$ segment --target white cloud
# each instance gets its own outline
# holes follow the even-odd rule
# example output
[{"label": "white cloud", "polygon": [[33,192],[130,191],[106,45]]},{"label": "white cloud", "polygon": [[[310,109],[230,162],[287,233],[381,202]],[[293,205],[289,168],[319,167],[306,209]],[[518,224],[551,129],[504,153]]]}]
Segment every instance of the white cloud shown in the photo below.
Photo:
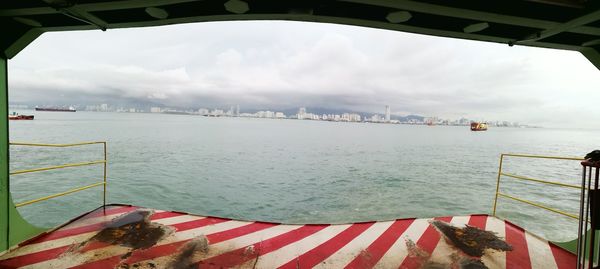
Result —
[{"label": "white cloud", "polygon": [[[600,72],[576,52],[520,47],[426,36],[348,26],[294,22],[219,22],[149,28],[69,33],[50,33],[43,36],[10,62],[10,96],[13,101],[36,101],[65,93],[76,93],[78,97],[124,98],[159,101],[174,105],[240,104],[244,107],[264,108],[275,107],[319,106],[369,112],[381,112],[383,105],[390,104],[396,113],[412,113],[445,117],[470,117],[480,119],[499,119],[552,126],[567,124],[590,127],[600,127],[600,108],[596,103],[600,96]],[[67,104],[75,100],[63,99]]]}]

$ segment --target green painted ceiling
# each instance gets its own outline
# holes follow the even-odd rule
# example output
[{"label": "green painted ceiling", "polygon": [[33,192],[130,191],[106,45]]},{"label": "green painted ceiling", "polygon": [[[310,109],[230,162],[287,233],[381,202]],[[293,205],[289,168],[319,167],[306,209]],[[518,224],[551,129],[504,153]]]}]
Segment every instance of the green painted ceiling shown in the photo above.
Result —
[{"label": "green painted ceiling", "polygon": [[419,1],[397,0],[188,0],[123,0],[119,1],[99,0],[5,0],[0,2],[0,48],[5,57],[11,58],[44,32],[57,31],[126,28],[209,21],[252,20],[289,20],[346,24],[448,37],[504,43],[508,45],[523,45],[580,51],[600,70],[600,0],[433,0]]}]

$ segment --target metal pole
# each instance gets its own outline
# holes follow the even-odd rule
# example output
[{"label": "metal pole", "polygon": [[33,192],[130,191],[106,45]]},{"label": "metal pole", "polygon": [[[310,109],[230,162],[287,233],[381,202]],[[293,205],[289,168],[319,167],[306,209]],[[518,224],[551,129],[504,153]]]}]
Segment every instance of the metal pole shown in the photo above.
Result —
[{"label": "metal pole", "polygon": [[103,142],[104,158],[104,163],[103,170],[104,168],[103,175],[103,183],[104,181],[103,190],[103,209],[105,210],[106,205],[106,201],[107,183],[107,147],[106,142]]},{"label": "metal pole", "polygon": [[[598,182],[599,170],[596,166],[596,174],[594,177],[594,191],[588,191],[589,196],[588,201],[591,205],[590,206],[590,214],[592,221],[590,224],[590,229],[592,233],[590,237],[590,254],[588,258],[589,264],[590,262],[589,268],[594,268],[594,253],[596,250],[596,229],[598,218],[598,214],[596,206],[598,203],[597,198]],[[591,204],[592,193],[594,197],[594,204]],[[590,177],[592,176],[591,173],[592,168],[590,166]]]},{"label": "metal pole", "polygon": [[579,269],[581,268],[582,260],[582,243],[585,244],[585,235],[582,236],[583,223],[584,219],[584,213],[585,191],[586,187],[585,185],[586,173],[587,167],[583,165],[582,180],[581,186],[580,207],[579,217],[578,230],[578,238],[576,251],[577,255],[577,264],[576,268]]},{"label": "metal pole", "polygon": [[499,162],[499,166],[497,180],[496,190],[494,202],[493,207],[493,214],[492,214],[495,218],[496,214],[496,210],[498,197],[500,181],[502,170],[503,160],[504,154],[501,154],[501,157]]},{"label": "metal pole", "polygon": [[[588,231],[589,213],[590,196],[591,182],[591,176],[592,170],[590,166],[587,180],[588,178],[587,185],[587,199],[585,209],[585,217],[584,222],[585,220],[584,229],[584,241],[582,254],[584,265],[585,263],[585,257],[587,250],[587,235]],[[589,259],[588,262],[588,268],[591,268],[589,264]]]}]

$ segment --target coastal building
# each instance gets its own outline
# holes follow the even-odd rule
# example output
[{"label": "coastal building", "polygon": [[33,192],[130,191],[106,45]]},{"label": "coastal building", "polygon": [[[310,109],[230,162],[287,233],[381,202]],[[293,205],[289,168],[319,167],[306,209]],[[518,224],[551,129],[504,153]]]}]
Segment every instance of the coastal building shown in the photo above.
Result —
[{"label": "coastal building", "polygon": [[223,110],[219,109],[214,109],[214,110],[210,112],[210,116],[217,117],[223,116],[224,112]]},{"label": "coastal building", "polygon": [[385,121],[388,122],[390,121],[391,117],[391,110],[389,105],[386,105],[385,110]]},{"label": "coastal building", "polygon": [[296,116],[298,120],[299,119],[304,119],[308,117],[307,112],[305,107],[300,107]]},{"label": "coastal building", "polygon": [[369,121],[372,122],[383,122],[384,120],[385,119],[381,116],[377,114],[373,114],[375,115],[372,115]]},{"label": "coastal building", "polygon": [[209,114],[209,110],[205,108],[200,108],[199,110],[198,108],[198,113],[199,115],[203,115],[205,116]]}]

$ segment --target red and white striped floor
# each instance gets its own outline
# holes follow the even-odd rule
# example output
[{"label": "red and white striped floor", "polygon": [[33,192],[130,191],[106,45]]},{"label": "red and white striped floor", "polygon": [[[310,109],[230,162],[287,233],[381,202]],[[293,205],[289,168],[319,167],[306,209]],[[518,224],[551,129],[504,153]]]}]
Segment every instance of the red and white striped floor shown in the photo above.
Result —
[{"label": "red and white striped floor", "polygon": [[[0,256],[0,268],[334,268],[463,268],[575,268],[576,259],[574,255],[512,224],[491,216],[481,215],[446,217],[431,219],[401,219],[393,221],[372,222],[337,225],[289,225],[273,223],[240,221],[221,218],[199,216],[176,212],[144,209],[132,206],[114,205],[90,212],[58,229],[33,239]],[[482,257],[468,256],[457,247],[430,223],[434,220],[440,220],[460,229],[466,225],[493,232],[512,247],[510,251],[487,249]],[[134,214],[139,217],[141,212],[145,212],[146,222],[133,223],[122,229],[115,229],[115,223],[125,223]],[[134,229],[152,229],[152,235],[135,234]],[[144,243],[119,241],[133,238]],[[101,236],[115,236],[113,242]],[[161,230],[157,238],[150,238],[157,235],[156,229]]]}]

